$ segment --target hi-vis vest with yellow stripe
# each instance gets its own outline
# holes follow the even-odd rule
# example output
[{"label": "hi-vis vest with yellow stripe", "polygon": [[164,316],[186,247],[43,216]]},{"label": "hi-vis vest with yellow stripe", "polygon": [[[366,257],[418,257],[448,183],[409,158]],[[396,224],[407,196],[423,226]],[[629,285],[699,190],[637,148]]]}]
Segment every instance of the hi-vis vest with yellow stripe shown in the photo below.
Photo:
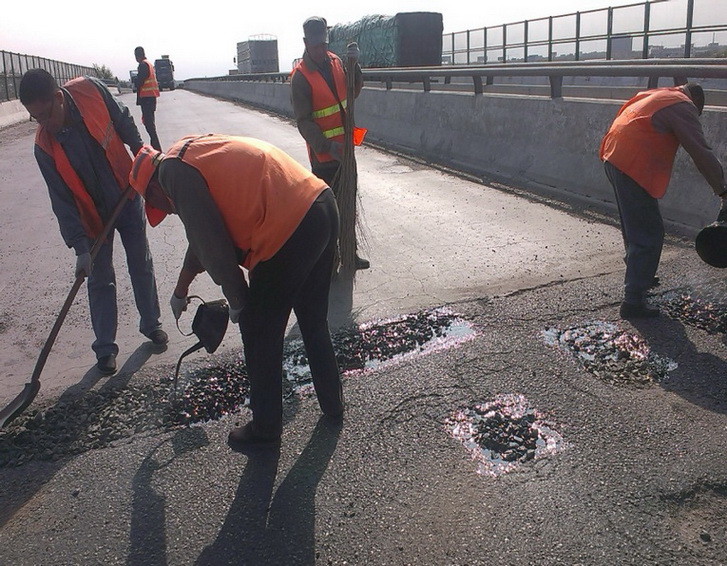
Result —
[{"label": "hi-vis vest with yellow stripe", "polygon": [[154,67],[148,60],[144,59],[149,71],[149,75],[139,89],[139,98],[152,97],[160,97],[160,92],[155,73]]},{"label": "hi-vis vest with yellow stripe", "polygon": [[[345,71],[341,59],[332,52],[328,52],[331,64],[333,78],[335,83],[337,98],[332,91],[330,87],[319,71],[311,71],[302,59],[294,68],[293,73],[300,71],[305,77],[311,86],[313,115],[314,122],[318,125],[326,138],[340,143],[344,142],[344,117],[341,109],[347,109],[347,95]],[[309,154],[314,153],[320,163],[333,161],[333,157],[328,153],[315,153],[308,144]]]},{"label": "hi-vis vest with yellow stripe", "polygon": [[[72,99],[80,112],[87,130],[103,149],[121,192],[127,187],[132,160],[122,140],[116,131],[102,95],[96,85],[88,78],[80,77],[67,82],[63,88]],[[103,231],[103,222],[92,199],[83,182],[71,164],[62,146],[46,128],[38,126],[35,143],[45,152],[51,156],[60,175],[71,191],[80,215],[81,222],[88,237],[94,239]]]}]

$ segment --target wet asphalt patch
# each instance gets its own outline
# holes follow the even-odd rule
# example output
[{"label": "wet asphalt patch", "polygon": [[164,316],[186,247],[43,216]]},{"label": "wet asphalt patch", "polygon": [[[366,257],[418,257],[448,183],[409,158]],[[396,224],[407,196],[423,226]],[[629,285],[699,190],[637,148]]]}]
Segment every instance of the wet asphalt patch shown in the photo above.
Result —
[{"label": "wet asphalt patch", "polygon": [[639,333],[627,330],[615,323],[600,321],[592,321],[579,326],[573,326],[561,329],[553,327],[546,328],[541,334],[545,343],[571,355],[581,367],[596,377],[610,384],[642,387],[665,381],[669,373],[678,367],[675,362],[652,351],[648,343]]},{"label": "wet asphalt patch", "polygon": [[531,406],[528,400],[520,394],[504,394],[484,403],[458,409],[446,419],[446,424],[452,435],[462,443],[466,450],[477,464],[477,474],[495,477],[518,469],[525,463],[552,455],[565,449],[567,445],[553,423],[548,422],[543,414]]},{"label": "wet asphalt patch", "polygon": [[[160,379],[140,379],[121,387],[108,386],[87,392],[80,398],[60,402],[52,407],[27,411],[0,431],[0,467],[21,465],[34,459],[53,460],[126,441],[135,435],[161,430],[171,430],[235,414],[248,404],[249,384],[244,363],[240,358],[235,358],[222,363],[211,361],[180,376],[177,388],[173,389],[171,371]],[[471,324],[449,309],[432,309],[393,319],[374,321],[334,334],[332,338],[340,369],[346,375],[353,375],[450,347],[476,336]],[[310,389],[311,378],[302,342],[293,340],[287,346],[284,361],[284,372],[292,392]]]}]

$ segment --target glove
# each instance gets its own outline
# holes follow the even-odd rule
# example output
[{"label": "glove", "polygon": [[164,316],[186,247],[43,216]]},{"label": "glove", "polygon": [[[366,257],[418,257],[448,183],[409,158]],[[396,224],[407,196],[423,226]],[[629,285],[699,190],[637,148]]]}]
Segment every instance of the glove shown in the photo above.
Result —
[{"label": "glove", "polygon": [[189,298],[185,296],[181,298],[176,296],[173,292],[170,302],[170,305],[174,316],[177,321],[180,317],[182,312],[186,311],[189,302]]},{"label": "glove", "polygon": [[77,256],[75,271],[75,276],[78,277],[82,275],[84,278],[90,276],[92,269],[92,264],[91,257],[89,252],[85,252]]},{"label": "glove", "polygon": [[721,208],[717,217],[717,222],[727,222],[727,197],[722,197],[721,203]]},{"label": "glove", "polygon": [[352,42],[347,45],[346,57],[355,61],[358,61],[360,55],[360,51],[358,46],[356,42]]},{"label": "glove", "polygon": [[333,158],[339,162],[343,160],[343,144],[339,142],[333,141],[332,140],[331,145],[329,152]]},{"label": "glove", "polygon": [[236,309],[230,308],[229,309],[229,317],[231,322],[235,324],[239,323],[240,316],[243,310],[243,308]]}]

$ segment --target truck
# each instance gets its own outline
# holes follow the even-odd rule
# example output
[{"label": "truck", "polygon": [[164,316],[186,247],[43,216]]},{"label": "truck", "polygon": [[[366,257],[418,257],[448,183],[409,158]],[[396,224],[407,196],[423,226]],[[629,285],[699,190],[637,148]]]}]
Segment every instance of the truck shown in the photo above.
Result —
[{"label": "truck", "polygon": [[155,73],[160,90],[164,90],[166,88],[170,90],[175,90],[174,71],[174,66],[168,55],[162,55],[160,59],[156,59],[154,63]]},{"label": "truck", "polygon": [[138,71],[136,70],[130,70],[129,72],[132,91],[133,92],[135,93],[137,89],[136,84],[136,76],[138,75]]}]

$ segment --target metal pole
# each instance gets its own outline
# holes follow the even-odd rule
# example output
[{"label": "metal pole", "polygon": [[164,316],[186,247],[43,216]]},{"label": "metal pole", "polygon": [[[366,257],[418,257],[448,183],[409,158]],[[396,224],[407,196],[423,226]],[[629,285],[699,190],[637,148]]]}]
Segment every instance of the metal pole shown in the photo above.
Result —
[{"label": "metal pole", "polygon": [[548,61],[551,62],[553,61],[553,18],[551,15],[548,19],[549,23],[548,40]]},{"label": "metal pole", "polygon": [[608,11],[607,34],[607,41],[606,60],[612,60],[612,43],[613,21],[613,8],[609,6]]},{"label": "metal pole", "polygon": [[649,47],[650,20],[650,4],[648,1],[644,6],[644,31],[643,40],[642,59],[648,59]]},{"label": "metal pole", "polygon": [[686,31],[685,38],[685,51],[684,56],[687,58],[691,58],[692,29],[693,25],[694,0],[688,0],[687,5]]},{"label": "metal pole", "polygon": [[528,20],[524,20],[524,62],[528,62],[528,31],[529,27],[528,24]]},{"label": "metal pole", "polygon": [[503,63],[507,63],[507,28],[506,24],[502,24],[502,43],[503,41],[502,50],[503,55],[502,56]]},{"label": "metal pole", "polygon": [[581,16],[580,12],[576,12],[575,16],[576,16],[575,44],[575,60],[578,61],[580,60],[580,28],[581,20],[580,16]]}]

